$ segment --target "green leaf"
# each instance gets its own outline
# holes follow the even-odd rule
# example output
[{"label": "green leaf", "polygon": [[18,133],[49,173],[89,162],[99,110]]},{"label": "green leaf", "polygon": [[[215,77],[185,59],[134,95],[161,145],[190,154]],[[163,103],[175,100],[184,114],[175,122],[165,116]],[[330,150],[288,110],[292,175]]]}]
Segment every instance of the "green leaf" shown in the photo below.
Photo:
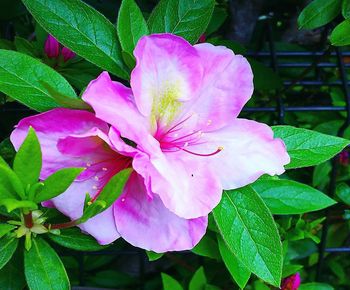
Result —
[{"label": "green leaf", "polygon": [[84,210],[83,216],[79,219],[80,222],[84,222],[88,219],[100,213],[110,207],[121,194],[128,179],[130,175],[132,170],[128,168],[121,171],[110,179],[108,183],[104,187],[94,202],[86,207]]},{"label": "green leaf", "polygon": [[47,242],[42,239],[37,237],[36,239],[33,239],[33,245],[29,251],[24,251],[24,258],[25,274],[28,285],[31,290],[69,290],[70,288],[68,276],[60,259],[56,253]]},{"label": "green leaf", "polygon": [[287,169],[305,167],[317,165],[333,157],[338,153],[342,151],[346,146],[350,144],[350,141],[345,139],[323,134],[318,132],[300,128],[296,128],[291,126],[273,126],[274,136],[283,140],[287,148],[288,153],[291,158],[291,162],[286,167]]},{"label": "green leaf", "polygon": [[241,289],[243,289],[246,285],[250,277],[251,273],[230,250],[225,243],[223,239],[219,236],[218,237],[218,243],[221,256],[226,267],[229,272],[234,280]]},{"label": "green leaf", "polygon": [[9,224],[0,224],[0,238],[1,238],[5,235],[17,227],[14,226]]},{"label": "green leaf", "polygon": [[79,0],[59,0],[55,1],[47,0],[22,0],[29,11],[40,25],[57,39],[61,43],[82,57],[102,68],[124,79],[128,79],[129,75],[127,69],[122,61],[121,50],[118,41],[116,29],[111,22],[93,8]]},{"label": "green leaf", "polygon": [[31,201],[25,200],[21,200],[21,201],[14,199],[10,198],[6,198],[8,199],[1,199],[0,202],[0,206],[5,206],[8,212],[11,212],[16,209],[21,208],[27,208],[31,210],[34,210],[38,208],[37,204]]},{"label": "green leaf", "polygon": [[129,54],[132,55],[134,49],[139,39],[144,35],[150,34],[149,33],[148,27],[140,9],[137,5],[134,0],[124,0],[121,4],[117,21],[117,29],[119,37],[120,42],[123,50]]},{"label": "green leaf", "polygon": [[0,255],[0,269],[2,269],[9,261],[13,255],[17,247],[18,243],[18,239],[8,236],[5,236],[0,239],[0,250],[1,248]]},{"label": "green leaf", "polygon": [[314,0],[307,6],[303,9],[298,18],[298,24],[300,29],[312,29],[320,27],[330,22],[340,13],[341,5],[341,0]]},{"label": "green leaf", "polygon": [[39,57],[40,55],[39,53],[32,43],[25,39],[20,37],[16,36],[14,41],[17,51],[28,55],[34,57]]},{"label": "green leaf", "polygon": [[13,259],[5,265],[0,271],[0,289],[13,290],[23,290],[23,289],[25,285],[25,281],[23,272],[23,268],[22,268],[16,263],[14,263]]},{"label": "green leaf", "polygon": [[178,35],[186,39],[192,43],[196,43],[199,38],[205,31],[211,18],[215,4],[215,0],[161,0],[153,11],[148,20],[148,25],[151,33],[161,33],[166,32]]},{"label": "green leaf", "polygon": [[183,290],[183,288],[180,283],[170,276],[164,273],[161,273],[163,288],[163,290]]},{"label": "green leaf", "polygon": [[25,188],[28,184],[31,185],[37,183],[39,178],[42,165],[42,154],[40,144],[35,132],[33,128],[30,126],[27,136],[22,144],[19,149],[16,155],[14,160],[13,167],[14,171],[21,181]]},{"label": "green leaf", "polygon": [[90,235],[84,234],[77,228],[68,228],[70,229],[65,229],[61,230],[59,235],[49,234],[49,238],[58,244],[64,247],[72,249],[79,251],[98,251],[106,248],[108,246],[103,246],[97,243],[97,241],[92,237]]},{"label": "green leaf", "polygon": [[54,173],[48,177],[45,181],[43,181],[44,185],[42,190],[37,193],[34,199],[35,202],[38,203],[51,199],[66,191],[79,174],[85,169],[83,168],[65,168],[60,170],[59,170]]},{"label": "green leaf", "polygon": [[146,251],[146,253],[148,257],[149,261],[155,261],[161,258],[162,256],[163,258],[164,253],[158,253],[151,251]]},{"label": "green leaf", "polygon": [[290,264],[286,264],[288,265],[284,265],[283,268],[282,278],[285,278],[294,274],[299,271],[303,268],[303,265],[299,265],[295,264],[296,265]]},{"label": "green leaf", "polygon": [[192,250],[192,252],[198,255],[211,258],[214,259],[220,259],[220,255],[219,251],[218,246],[215,240],[214,240],[210,237],[207,235],[205,235],[201,240]]},{"label": "green leaf", "polygon": [[3,198],[9,198],[16,197],[16,193],[17,193],[19,197],[24,198],[25,196],[24,188],[20,180],[16,174],[10,169],[8,165],[4,165],[0,164],[0,197]]},{"label": "green leaf", "polygon": [[60,106],[54,99],[53,97],[41,83],[42,81],[46,81],[49,85],[57,91],[59,91],[70,99],[77,99],[75,91],[63,77],[53,69],[36,59],[24,54],[15,51],[5,50],[0,50],[0,91],[33,109],[39,111],[45,111]]},{"label": "green leaf", "polygon": [[6,39],[0,39],[0,49],[4,49],[11,50],[15,49],[15,48],[14,44],[10,41]]},{"label": "green leaf", "polygon": [[299,286],[298,290],[334,290],[334,289],[331,285],[323,283],[307,283]]},{"label": "green leaf", "polygon": [[349,45],[350,43],[350,19],[346,19],[335,27],[331,34],[330,39],[332,45],[337,46],[342,46]]},{"label": "green leaf", "polygon": [[350,17],[350,0],[342,0],[342,14],[345,19],[349,19]]},{"label": "green leaf", "polygon": [[322,209],[335,204],[336,202],[321,192],[305,184],[290,180],[272,179],[261,179],[251,185],[257,193],[261,196],[265,203],[273,214],[301,214]]},{"label": "green leaf", "polygon": [[350,205],[350,188],[346,183],[342,182],[343,183],[338,184],[336,188],[336,194],[345,204]]},{"label": "green leaf", "polygon": [[271,214],[259,195],[249,186],[247,186],[236,190],[224,191],[222,199],[218,206],[213,211],[216,222],[223,238],[228,247],[245,266],[249,270],[265,281],[277,287],[280,285],[282,270],[282,247],[276,226]]},{"label": "green leaf", "polygon": [[205,286],[206,286],[207,282],[203,266],[201,266],[194,274],[192,278],[189,283],[189,290],[204,290]]}]

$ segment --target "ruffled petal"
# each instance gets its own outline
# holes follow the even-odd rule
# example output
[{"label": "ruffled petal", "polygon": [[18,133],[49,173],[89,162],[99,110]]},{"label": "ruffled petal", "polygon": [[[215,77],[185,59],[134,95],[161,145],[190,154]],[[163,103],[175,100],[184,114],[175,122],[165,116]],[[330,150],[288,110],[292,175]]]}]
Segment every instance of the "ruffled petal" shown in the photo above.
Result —
[{"label": "ruffled petal", "polygon": [[217,131],[203,134],[202,139],[204,143],[190,148],[200,153],[211,152],[222,146],[224,150],[213,156],[207,157],[207,165],[213,169],[219,177],[222,183],[223,189],[232,189],[244,186],[253,182],[263,174],[276,175],[284,173],[284,166],[290,162],[290,158],[287,153],[286,148],[282,140],[273,138],[273,131],[267,125],[253,121],[244,119],[236,119],[232,124]]},{"label": "ruffled petal", "polygon": [[131,90],[120,83],[116,82],[113,82],[107,72],[103,72],[97,79],[90,82],[82,97],[82,99],[92,106],[95,112],[97,117],[115,127],[123,137],[134,141],[138,139],[138,136],[143,136],[147,132],[148,134],[149,129],[147,120],[140,114],[134,102]]},{"label": "ruffled petal", "polygon": [[92,130],[98,130],[106,134],[108,133],[108,125],[104,122],[98,119],[91,113],[85,111],[65,109],[59,108],[40,114],[22,119],[18,124],[12,133],[10,139],[17,151],[27,135],[29,126],[32,126],[35,130],[40,142],[43,155],[43,165],[41,173],[41,179],[44,179],[54,172],[62,168],[69,167],[79,167],[83,166],[90,161],[65,155],[58,150],[57,145],[58,141],[71,135],[75,135],[84,134]]},{"label": "ruffled petal", "polygon": [[206,232],[207,222],[207,217],[202,217],[195,219],[184,219],[169,211],[163,204],[158,196],[150,198],[147,193],[141,176],[133,173],[130,177],[123,194],[114,205],[114,215],[118,231],[122,237],[131,244],[138,247],[160,253],[168,251],[179,251],[192,249],[200,240]]},{"label": "ruffled petal", "polygon": [[253,74],[250,66],[248,62],[243,56],[234,54],[231,50],[221,46],[217,46],[207,43],[202,43],[194,46],[200,56],[201,62],[204,68],[203,80],[201,88],[200,97],[193,103],[190,111],[198,114],[198,121],[197,128],[206,131],[210,131],[215,130],[229,124],[240,112],[245,104],[250,98],[253,92]]},{"label": "ruffled petal", "polygon": [[180,151],[164,154],[153,154],[151,157],[145,154],[140,154],[136,155],[133,161],[133,167],[145,180],[145,185],[149,192],[154,193],[159,196],[166,207],[175,214],[183,218],[195,218],[208,215],[221,199],[222,189],[217,173],[215,173],[207,165],[205,157],[196,156]]},{"label": "ruffled petal", "polygon": [[131,85],[137,106],[139,110],[144,116],[150,117],[163,125],[171,122],[182,110],[183,103],[196,97],[201,84],[203,69],[197,52],[195,48],[182,38],[171,34],[154,34],[154,35],[142,37],[138,42],[134,52],[137,64],[131,75]]}]

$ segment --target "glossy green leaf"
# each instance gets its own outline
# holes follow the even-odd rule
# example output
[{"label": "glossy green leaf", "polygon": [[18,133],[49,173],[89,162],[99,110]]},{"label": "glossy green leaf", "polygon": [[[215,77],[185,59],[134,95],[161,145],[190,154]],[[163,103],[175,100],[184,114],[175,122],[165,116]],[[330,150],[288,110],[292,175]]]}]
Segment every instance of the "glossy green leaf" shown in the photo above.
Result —
[{"label": "glossy green leaf", "polygon": [[151,33],[161,33],[166,32],[178,35],[186,39],[192,43],[196,43],[200,36],[203,34],[207,27],[211,18],[215,4],[215,0],[161,0],[153,11],[148,20],[148,25]]},{"label": "glossy green leaf", "polygon": [[189,290],[204,290],[205,287],[207,283],[207,280],[205,275],[204,268],[201,266],[194,274],[189,283]]},{"label": "glossy green leaf", "polygon": [[180,283],[170,276],[164,273],[161,273],[163,288],[163,290],[183,290],[183,288]]},{"label": "glossy green leaf", "polygon": [[346,146],[350,144],[350,141],[345,139],[323,134],[315,131],[289,126],[273,126],[274,136],[283,140],[287,148],[288,153],[291,158],[291,162],[286,167],[287,169],[313,166],[319,164],[333,157],[338,153],[342,151]]},{"label": "glossy green leaf", "polygon": [[56,253],[47,242],[42,239],[37,237],[36,239],[33,239],[33,245],[29,251],[24,250],[24,256],[25,276],[30,290],[69,290],[70,288],[68,276],[60,259]]},{"label": "glossy green leaf", "polygon": [[94,202],[86,207],[84,210],[83,216],[80,218],[80,222],[84,222],[88,219],[100,213],[110,207],[121,194],[128,179],[131,173],[132,169],[124,169],[110,179],[108,183],[104,187]]},{"label": "glossy green leaf", "polygon": [[346,183],[342,182],[343,183],[339,183],[336,188],[336,194],[345,204],[350,205],[350,188]]},{"label": "glossy green leaf", "polygon": [[134,0],[124,0],[121,5],[117,21],[117,29],[119,37],[120,42],[123,50],[131,55],[133,54],[133,51],[138,41],[143,35],[147,35],[149,32],[147,24],[140,9],[137,5]]},{"label": "glossy green leaf", "polygon": [[247,186],[236,190],[224,191],[222,199],[218,206],[213,211],[215,219],[221,234],[227,246],[246,267],[249,270],[265,281],[277,287],[280,285],[282,270],[282,247],[277,229],[275,223],[269,210],[259,195],[249,186]]},{"label": "glossy green leaf", "polygon": [[16,155],[14,160],[13,167],[14,171],[21,181],[25,188],[28,184],[31,185],[37,183],[40,175],[42,164],[42,154],[40,144],[35,132],[33,128],[30,126],[27,136],[22,144],[19,149]]},{"label": "glossy green leaf", "polygon": [[342,46],[349,45],[350,43],[350,19],[346,19],[335,27],[331,34],[330,39],[332,45],[337,46]]},{"label": "glossy green leaf", "polygon": [[79,251],[98,251],[106,248],[108,246],[103,246],[99,244],[94,238],[89,235],[82,233],[79,228],[70,228],[61,230],[59,235],[49,234],[50,239],[62,246],[68,248],[73,249]]},{"label": "glossy green leaf", "polygon": [[220,259],[220,255],[218,247],[218,245],[215,240],[210,237],[207,235],[205,235],[201,240],[192,250],[192,252],[198,255],[211,258],[214,259]]},{"label": "glossy green leaf", "polygon": [[41,83],[44,81],[57,91],[59,91],[68,98],[73,99],[77,99],[75,91],[63,77],[53,69],[36,59],[24,54],[15,51],[5,50],[0,50],[0,91],[33,109],[39,111],[44,111],[61,106]]},{"label": "glossy green leaf", "polygon": [[51,199],[62,193],[66,191],[79,174],[85,169],[83,168],[65,168],[55,172],[51,175],[45,180],[43,182],[44,185],[42,190],[37,193],[34,199],[35,202],[38,203]]},{"label": "glossy green leaf", "polygon": [[350,0],[342,0],[342,14],[345,19],[349,19],[350,17]]},{"label": "glossy green leaf", "polygon": [[16,174],[10,169],[8,165],[4,165],[0,164],[0,197],[3,198],[15,198],[17,193],[19,197],[24,198],[25,196],[24,188],[20,180]]},{"label": "glossy green leaf", "polygon": [[37,204],[31,201],[25,200],[18,200],[10,198],[6,198],[8,199],[1,199],[0,202],[0,206],[2,206],[6,207],[7,211],[10,212],[11,212],[16,209],[21,208],[27,208],[31,210],[34,210],[38,208]]},{"label": "glossy green leaf", "polygon": [[149,261],[155,261],[161,258],[162,256],[163,258],[164,253],[158,253],[151,251],[146,251],[146,253],[148,257]]},{"label": "glossy green leaf", "polygon": [[0,269],[4,267],[9,261],[13,255],[18,245],[18,239],[9,236],[5,236],[0,239],[0,250],[1,248],[0,255]]},{"label": "glossy green leaf", "polygon": [[230,250],[225,243],[223,239],[219,236],[218,237],[218,243],[221,256],[226,267],[233,279],[242,290],[246,285],[250,277],[251,273],[237,258]]},{"label": "glossy green leaf", "polygon": [[276,179],[261,179],[251,185],[257,193],[261,196],[265,203],[273,214],[301,214],[322,209],[335,204],[336,202],[321,192],[305,184],[290,180]]},{"label": "glossy green leaf", "polygon": [[17,227],[14,226],[9,224],[0,224],[0,238],[1,238],[5,235]]},{"label": "glossy green leaf", "polygon": [[298,290],[334,290],[334,286],[333,288],[331,285],[323,283],[307,283],[299,286]]},{"label": "glossy green leaf", "polygon": [[313,0],[310,4],[303,9],[298,18],[298,22],[299,28],[308,29],[312,29],[320,27],[330,22],[340,13],[341,5],[342,0]]},{"label": "glossy green leaf", "polygon": [[52,35],[61,43],[82,57],[102,68],[124,79],[128,79],[128,71],[122,61],[121,50],[118,41],[116,30],[112,23],[108,20],[100,13],[82,1],[78,0],[58,0],[54,1],[48,0],[23,0],[23,2],[39,24]]}]

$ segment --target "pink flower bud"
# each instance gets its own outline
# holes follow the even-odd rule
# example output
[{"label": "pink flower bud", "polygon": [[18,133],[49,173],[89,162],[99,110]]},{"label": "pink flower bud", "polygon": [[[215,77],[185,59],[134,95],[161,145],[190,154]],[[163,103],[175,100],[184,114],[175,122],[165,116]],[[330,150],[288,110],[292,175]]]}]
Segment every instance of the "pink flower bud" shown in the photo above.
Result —
[{"label": "pink flower bud", "polygon": [[301,283],[300,275],[301,274],[297,273],[293,275],[288,277],[283,280],[281,290],[298,290],[299,287]]},{"label": "pink flower bud", "polygon": [[204,34],[202,34],[199,39],[198,42],[199,43],[204,43],[206,40],[206,35]]},{"label": "pink flower bud", "polygon": [[65,47],[63,47],[62,50],[62,52],[61,52],[63,56],[64,60],[64,62],[68,61],[70,59],[74,58],[76,54],[72,51],[69,49]]},{"label": "pink flower bud", "polygon": [[57,58],[59,55],[59,43],[52,35],[48,35],[48,36],[45,42],[44,49],[44,50],[46,54],[49,58]]}]

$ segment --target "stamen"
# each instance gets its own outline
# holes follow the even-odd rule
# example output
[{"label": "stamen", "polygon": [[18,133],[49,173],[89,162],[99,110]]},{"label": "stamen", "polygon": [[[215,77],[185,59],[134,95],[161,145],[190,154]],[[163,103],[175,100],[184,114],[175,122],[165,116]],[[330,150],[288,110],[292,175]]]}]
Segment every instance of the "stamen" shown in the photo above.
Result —
[{"label": "stamen", "polygon": [[191,154],[198,156],[207,157],[212,156],[217,154],[223,150],[223,147],[220,146],[216,151],[211,153],[207,154],[196,153],[180,147],[176,146],[179,149]]}]

